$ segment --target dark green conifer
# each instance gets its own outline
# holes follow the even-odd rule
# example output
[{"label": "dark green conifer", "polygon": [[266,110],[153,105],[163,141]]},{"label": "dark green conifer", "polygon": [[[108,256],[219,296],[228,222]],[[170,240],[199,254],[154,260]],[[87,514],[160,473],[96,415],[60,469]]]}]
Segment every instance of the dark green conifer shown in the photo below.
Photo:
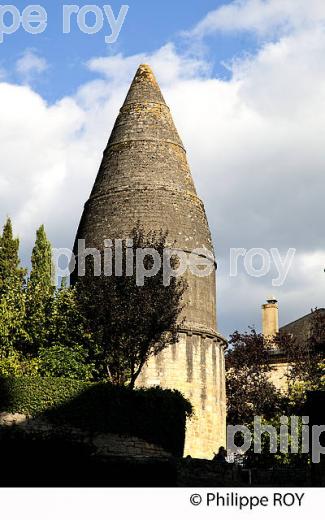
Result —
[{"label": "dark green conifer", "polygon": [[26,316],[26,328],[29,338],[28,343],[28,353],[36,355],[41,347],[45,347],[47,343],[48,331],[54,287],[52,283],[53,275],[52,252],[51,245],[46,235],[43,224],[36,232],[36,239],[31,258],[32,267],[27,287],[27,298],[26,305],[27,309]]}]

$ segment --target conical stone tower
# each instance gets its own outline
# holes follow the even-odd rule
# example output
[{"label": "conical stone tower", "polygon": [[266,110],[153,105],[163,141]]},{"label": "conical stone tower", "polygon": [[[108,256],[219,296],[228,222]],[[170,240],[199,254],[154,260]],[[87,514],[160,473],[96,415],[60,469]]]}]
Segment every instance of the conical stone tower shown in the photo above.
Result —
[{"label": "conical stone tower", "polygon": [[[150,68],[146,65],[140,65],[112,131],[95,183],[81,219],[76,239],[85,239],[86,247],[104,248],[104,239],[127,238],[138,220],[148,230],[168,229],[168,240],[175,243],[175,247],[188,253],[200,247],[214,252],[203,203],[197,195],[186,157],[186,153],[160,89]],[[188,273],[187,280],[189,285],[186,295],[185,322],[177,345],[172,346],[150,361],[144,368],[137,382],[139,386],[160,385],[165,388],[177,388],[192,402],[195,414],[187,426],[184,455],[201,458],[211,458],[221,445],[225,446],[226,440],[224,349],[225,341],[217,332],[216,313],[215,268],[209,276],[201,278]]]}]

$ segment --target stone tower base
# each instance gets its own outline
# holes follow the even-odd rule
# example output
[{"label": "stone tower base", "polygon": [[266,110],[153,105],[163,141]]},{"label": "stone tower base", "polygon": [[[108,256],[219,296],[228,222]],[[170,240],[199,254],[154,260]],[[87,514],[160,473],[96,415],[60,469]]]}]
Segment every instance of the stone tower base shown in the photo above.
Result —
[{"label": "stone tower base", "polygon": [[226,409],[224,352],[225,340],[215,333],[204,333],[200,331],[187,330],[179,334],[179,340],[177,344],[169,347],[155,357],[151,358],[138,378],[137,386],[154,386],[158,385],[164,388],[177,389],[190,401],[194,409],[194,416],[187,422],[184,456],[189,455],[196,458],[211,459],[220,446],[226,446]]}]

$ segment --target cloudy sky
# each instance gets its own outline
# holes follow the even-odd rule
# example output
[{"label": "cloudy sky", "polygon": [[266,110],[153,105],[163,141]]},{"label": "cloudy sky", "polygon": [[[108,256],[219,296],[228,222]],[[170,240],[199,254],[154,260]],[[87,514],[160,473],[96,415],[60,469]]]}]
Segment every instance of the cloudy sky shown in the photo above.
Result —
[{"label": "cloudy sky", "polygon": [[[325,0],[241,0],[235,1],[203,0],[199,2],[177,1],[128,0],[129,9],[116,44],[106,44],[105,39],[111,32],[106,18],[102,30],[92,35],[83,34],[72,17],[70,34],[62,34],[62,2],[40,2],[48,13],[48,24],[44,33],[36,35],[27,34],[22,27],[15,34],[5,35],[0,47],[0,202],[1,223],[9,214],[21,241],[21,253],[24,263],[28,262],[36,228],[43,222],[54,247],[71,247],[83,205],[94,181],[102,154],[119,109],[138,65],[144,61],[153,67],[186,148],[198,192],[205,203],[218,261],[218,318],[220,331],[227,335],[234,329],[245,330],[249,324],[260,328],[260,307],[267,295],[274,294],[279,300],[281,325],[297,318],[316,306],[325,306],[324,177],[325,165]],[[238,258],[238,276],[230,276],[231,248],[241,248],[250,252],[252,248],[264,248],[263,257],[256,255],[253,262],[255,274],[259,274],[263,258],[268,273],[258,277],[248,275],[249,258]],[[292,249],[296,250],[287,276],[281,285],[271,285],[277,277],[277,265]],[[121,3],[110,2],[117,18]],[[29,3],[19,1],[20,11]],[[90,2],[78,1],[80,7]]]}]

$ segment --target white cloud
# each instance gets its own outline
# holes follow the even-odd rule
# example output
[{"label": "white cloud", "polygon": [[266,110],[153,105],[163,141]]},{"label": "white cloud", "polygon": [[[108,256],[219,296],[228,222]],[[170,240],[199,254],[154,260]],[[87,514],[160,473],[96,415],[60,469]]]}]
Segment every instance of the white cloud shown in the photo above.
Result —
[{"label": "white cloud", "polygon": [[[75,95],[50,106],[30,88],[0,83],[0,110],[2,121],[0,128],[0,161],[2,166],[0,178],[0,204],[2,221],[8,213],[13,217],[15,228],[24,239],[23,245],[25,253],[31,247],[35,228],[44,222],[55,247],[68,247],[72,245],[82,206],[87,198],[97,172],[102,152],[135,70],[140,62],[148,62],[153,66],[188,152],[193,175],[199,192],[205,202],[219,262],[218,277],[218,305],[220,329],[228,331],[260,323],[260,306],[268,293],[275,292],[280,301],[282,323],[306,313],[314,306],[324,306],[325,264],[325,248],[323,239],[325,171],[324,137],[325,129],[325,36],[322,26],[322,18],[310,28],[310,20],[303,26],[298,24],[296,14],[290,22],[294,29],[262,47],[256,55],[237,60],[231,65],[233,74],[231,81],[223,81],[209,76],[209,64],[200,59],[181,57],[170,43],[149,56],[144,54],[126,57],[121,55],[90,60],[89,67],[101,77],[82,86]],[[272,273],[264,278],[249,278],[242,268],[237,278],[229,278],[229,247],[277,247],[284,256],[288,248],[297,248],[295,261],[283,287],[272,288]],[[288,7],[289,1],[280,4]]]},{"label": "white cloud", "polygon": [[34,78],[38,75],[42,73],[47,70],[48,66],[47,61],[43,58],[39,56],[31,49],[26,49],[23,55],[17,60],[16,65],[16,72],[27,82]]},{"label": "white cloud", "polygon": [[322,0],[236,0],[229,4],[224,5],[209,13],[195,26],[193,30],[187,32],[188,36],[201,37],[220,31],[246,31],[253,32],[261,36],[273,36],[286,34],[301,30],[307,26],[311,28],[321,22],[325,23],[325,4]]},{"label": "white cloud", "polygon": [[129,81],[130,77],[139,64],[149,62],[152,67],[159,75],[159,80],[161,84],[172,84],[182,79],[187,80],[207,75],[210,71],[210,66],[206,61],[195,58],[196,59],[178,55],[173,44],[168,43],[154,53],[148,54],[143,53],[127,57],[119,54],[112,57],[96,58],[91,60],[88,64],[90,70],[101,73],[107,78],[112,81]]}]

